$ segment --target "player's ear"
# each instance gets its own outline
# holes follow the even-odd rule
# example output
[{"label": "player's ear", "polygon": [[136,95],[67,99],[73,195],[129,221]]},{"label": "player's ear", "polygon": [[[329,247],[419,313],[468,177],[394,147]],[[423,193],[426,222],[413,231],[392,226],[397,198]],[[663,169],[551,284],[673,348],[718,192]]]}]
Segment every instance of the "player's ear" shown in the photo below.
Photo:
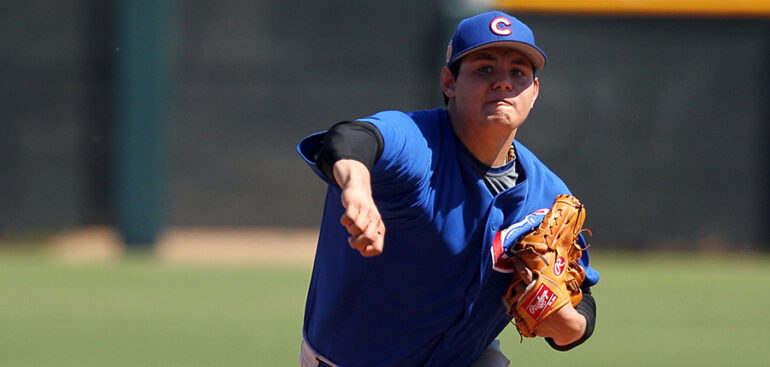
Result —
[{"label": "player's ear", "polygon": [[539,79],[536,77],[534,77],[533,84],[533,95],[530,108],[533,108],[536,100],[539,94]]},{"label": "player's ear", "polygon": [[444,95],[449,98],[453,98],[455,95],[455,79],[450,70],[447,66],[444,66],[441,71],[441,85]]}]

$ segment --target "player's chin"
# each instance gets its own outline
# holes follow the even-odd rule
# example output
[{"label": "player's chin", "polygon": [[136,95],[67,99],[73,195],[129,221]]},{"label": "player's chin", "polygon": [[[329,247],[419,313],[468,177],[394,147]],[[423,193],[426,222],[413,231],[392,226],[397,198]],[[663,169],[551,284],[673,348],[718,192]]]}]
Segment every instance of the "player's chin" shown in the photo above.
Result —
[{"label": "player's chin", "polygon": [[513,111],[507,110],[495,110],[487,114],[486,119],[491,125],[504,126],[511,128],[518,128],[521,124],[521,119],[517,118],[517,114]]}]

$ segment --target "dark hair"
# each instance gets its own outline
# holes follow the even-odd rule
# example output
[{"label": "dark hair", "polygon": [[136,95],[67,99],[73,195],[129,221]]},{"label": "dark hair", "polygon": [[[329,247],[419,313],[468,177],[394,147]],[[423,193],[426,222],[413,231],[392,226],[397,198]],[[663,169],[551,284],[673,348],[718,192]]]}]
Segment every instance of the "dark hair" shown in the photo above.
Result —
[{"label": "dark hair", "polygon": [[[449,67],[449,69],[453,77],[453,78],[457,79],[460,70],[460,66],[462,59],[462,58],[455,60]],[[444,107],[448,106],[448,97],[442,92],[444,99]],[[536,71],[534,68],[534,64],[532,70],[533,76],[532,74],[533,79],[533,81],[536,76]]]},{"label": "dark hair", "polygon": [[[463,59],[458,59],[453,62],[449,67],[449,69],[453,77],[453,78],[457,79],[459,73],[461,61]],[[444,106],[448,106],[448,97],[442,92],[444,99]]]}]

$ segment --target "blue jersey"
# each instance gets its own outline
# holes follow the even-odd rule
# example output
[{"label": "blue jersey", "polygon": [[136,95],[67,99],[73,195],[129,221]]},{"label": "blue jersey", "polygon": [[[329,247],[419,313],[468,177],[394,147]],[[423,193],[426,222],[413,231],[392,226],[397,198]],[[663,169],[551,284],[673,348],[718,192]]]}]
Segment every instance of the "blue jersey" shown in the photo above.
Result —
[{"label": "blue jersey", "polygon": [[[313,161],[323,138],[323,132],[309,136],[298,144],[298,151],[317,174],[329,183],[305,313],[303,332],[309,343],[322,355],[341,366],[430,366],[469,365],[490,344],[509,322],[501,299],[511,281],[511,274],[493,271],[490,247],[495,234],[500,228],[517,222],[536,210],[549,208],[558,194],[569,193],[566,185],[519,142],[514,142],[521,171],[519,180],[515,186],[493,196],[462,155],[460,143],[454,134],[445,109],[411,112],[385,111],[361,120],[374,124],[383,136],[384,150],[371,172],[373,197],[386,227],[383,254],[366,259],[348,245],[348,234],[339,221],[344,212],[340,198],[340,188],[321,173]],[[581,260],[586,269],[586,281],[590,286],[598,281],[598,274],[588,266],[587,250]]]}]

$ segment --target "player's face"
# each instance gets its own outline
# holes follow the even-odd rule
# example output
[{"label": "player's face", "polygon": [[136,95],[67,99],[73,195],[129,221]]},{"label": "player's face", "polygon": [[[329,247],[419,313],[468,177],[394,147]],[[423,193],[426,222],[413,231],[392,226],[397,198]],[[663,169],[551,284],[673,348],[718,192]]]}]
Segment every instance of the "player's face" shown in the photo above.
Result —
[{"label": "player's face", "polygon": [[[511,129],[517,129],[525,120],[533,106],[539,91],[539,81],[534,77],[532,63],[527,57],[517,51],[505,48],[491,48],[473,52],[462,59],[458,75],[455,79],[448,71],[442,72],[442,86],[446,95],[450,100],[450,110],[454,118],[459,119],[462,124],[472,124],[482,127],[497,127]],[[446,78],[445,73],[450,74]]]}]

